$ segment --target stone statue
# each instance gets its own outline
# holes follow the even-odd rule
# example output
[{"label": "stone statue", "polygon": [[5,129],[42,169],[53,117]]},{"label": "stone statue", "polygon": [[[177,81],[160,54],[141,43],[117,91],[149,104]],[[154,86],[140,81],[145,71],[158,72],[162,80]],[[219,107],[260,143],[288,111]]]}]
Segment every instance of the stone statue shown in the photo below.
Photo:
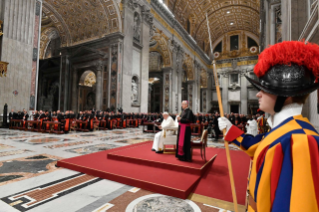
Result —
[{"label": "stone statue", "polygon": [[95,94],[91,92],[91,94],[90,92],[87,96],[87,101],[86,108],[91,110],[91,109],[95,107]]},{"label": "stone statue", "polygon": [[138,103],[138,86],[136,81],[133,77],[132,82],[132,87],[131,85],[132,94],[132,99],[131,97],[132,103]]},{"label": "stone statue", "polygon": [[134,24],[133,28],[134,34],[133,36],[135,40],[140,41],[141,28],[141,24],[140,17],[138,13],[135,13],[134,18]]}]

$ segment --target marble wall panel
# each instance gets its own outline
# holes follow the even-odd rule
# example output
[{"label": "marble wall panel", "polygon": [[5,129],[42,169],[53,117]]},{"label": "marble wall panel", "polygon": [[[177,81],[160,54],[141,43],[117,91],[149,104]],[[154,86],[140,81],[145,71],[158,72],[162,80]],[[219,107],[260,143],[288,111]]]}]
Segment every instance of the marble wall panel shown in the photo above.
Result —
[{"label": "marble wall panel", "polygon": [[[36,1],[32,0],[6,0],[4,3],[4,7],[0,16],[4,22],[3,29],[3,45],[1,51],[1,61],[9,62],[7,77],[0,78],[0,107],[2,108],[6,102],[8,105],[9,109],[14,108],[18,110],[25,108],[28,109],[29,105],[31,82],[32,65],[33,43],[35,22]],[[17,90],[19,94],[15,96],[12,92]]]}]

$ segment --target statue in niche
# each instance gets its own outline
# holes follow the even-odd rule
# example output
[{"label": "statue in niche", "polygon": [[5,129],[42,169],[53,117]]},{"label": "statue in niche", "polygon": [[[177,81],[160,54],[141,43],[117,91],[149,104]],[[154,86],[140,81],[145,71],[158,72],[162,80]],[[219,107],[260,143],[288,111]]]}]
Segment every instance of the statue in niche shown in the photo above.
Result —
[{"label": "statue in niche", "polygon": [[86,109],[92,110],[91,109],[95,108],[95,94],[92,92],[90,92],[87,96],[87,100]]},{"label": "statue in niche", "polygon": [[48,96],[54,96],[58,90],[59,88],[59,82],[55,81],[55,82],[51,84],[48,94]]},{"label": "statue in niche", "polygon": [[133,32],[134,30],[133,38],[139,42],[140,42],[141,32],[141,22],[140,17],[138,13],[135,13],[134,17],[134,21]]},{"label": "statue in niche", "polygon": [[132,92],[132,98],[131,96],[132,103],[138,103],[138,89],[137,80],[134,78],[132,78],[131,90]]}]

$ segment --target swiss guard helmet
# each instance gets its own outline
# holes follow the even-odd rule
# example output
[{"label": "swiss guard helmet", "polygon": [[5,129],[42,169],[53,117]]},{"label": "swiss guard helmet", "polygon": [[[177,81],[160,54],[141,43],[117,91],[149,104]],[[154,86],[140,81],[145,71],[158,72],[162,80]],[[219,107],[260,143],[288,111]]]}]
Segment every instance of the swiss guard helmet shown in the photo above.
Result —
[{"label": "swiss guard helmet", "polygon": [[316,44],[300,42],[301,41],[284,41],[284,42],[273,45],[263,51],[259,56],[258,63],[255,65],[254,72],[259,79],[259,81],[254,80],[246,76],[247,79],[255,88],[277,96],[276,104],[273,111],[277,112],[281,111],[285,101],[288,97],[304,96],[319,88],[318,77],[319,79],[319,46]]}]

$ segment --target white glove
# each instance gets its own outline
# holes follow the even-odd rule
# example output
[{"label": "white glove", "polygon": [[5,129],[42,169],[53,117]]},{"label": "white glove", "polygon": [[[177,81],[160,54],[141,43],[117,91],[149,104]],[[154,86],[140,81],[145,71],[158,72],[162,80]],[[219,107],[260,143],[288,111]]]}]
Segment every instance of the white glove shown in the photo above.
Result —
[{"label": "white glove", "polygon": [[225,136],[229,130],[232,126],[232,124],[228,119],[224,117],[220,117],[219,119],[218,117],[218,124],[220,131],[223,131],[225,128],[226,130]]}]

